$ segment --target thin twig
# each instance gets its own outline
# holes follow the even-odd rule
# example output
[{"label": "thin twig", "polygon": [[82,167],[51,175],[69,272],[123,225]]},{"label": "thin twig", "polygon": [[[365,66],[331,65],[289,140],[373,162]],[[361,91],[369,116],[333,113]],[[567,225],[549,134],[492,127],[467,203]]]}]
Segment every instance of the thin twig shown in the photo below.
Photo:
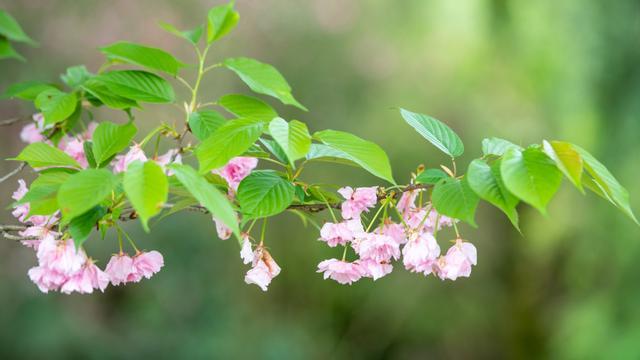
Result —
[{"label": "thin twig", "polygon": [[2,183],[12,177],[17,174],[25,168],[26,164],[26,162],[22,162],[18,167],[6,175],[1,178],[0,179],[0,183]]},{"label": "thin twig", "polygon": [[12,125],[19,122],[28,119],[24,117],[15,117],[17,118],[12,118],[0,121],[0,126],[7,126]]}]

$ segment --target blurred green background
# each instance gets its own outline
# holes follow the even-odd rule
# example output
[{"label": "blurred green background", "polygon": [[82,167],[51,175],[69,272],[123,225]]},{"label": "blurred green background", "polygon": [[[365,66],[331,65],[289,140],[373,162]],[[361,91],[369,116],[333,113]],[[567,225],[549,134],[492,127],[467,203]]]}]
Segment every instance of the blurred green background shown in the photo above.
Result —
[{"label": "blurred green background", "polygon": [[[218,240],[209,217],[197,214],[176,215],[155,226],[151,234],[144,234],[137,222],[126,225],[142,247],[163,252],[167,266],[151,280],[89,296],[42,295],[25,274],[36,261],[32,251],[7,240],[0,243],[0,359],[144,358],[365,359],[485,358],[640,359],[640,240],[640,229],[610,205],[592,195],[582,196],[565,181],[546,218],[525,206],[521,207],[523,236],[511,229],[508,220],[494,208],[480,207],[477,217],[480,229],[463,228],[463,235],[478,246],[479,262],[471,278],[448,283],[401,270],[375,282],[367,280],[343,287],[314,273],[319,260],[341,255],[317,241],[317,230],[304,228],[293,214],[282,214],[268,227],[268,245],[283,270],[266,293],[243,283],[244,271],[235,242]],[[245,54],[275,65],[288,79],[297,98],[311,110],[308,114],[273,103],[285,117],[307,121],[313,131],[328,128],[350,131],[380,144],[390,155],[397,180],[405,181],[419,163],[434,166],[447,160],[400,119],[396,105],[427,113],[449,123],[466,142],[465,162],[480,154],[480,139],[496,135],[524,145],[546,139],[563,139],[583,145],[606,163],[631,193],[634,207],[640,209],[640,58],[640,3],[634,0],[590,1],[442,0],[366,1],[316,0],[310,1],[239,0],[240,26],[213,50],[214,59]],[[5,61],[0,64],[0,86],[23,80],[53,80],[70,65],[85,64],[95,72],[103,60],[98,47],[121,39],[167,48],[184,61],[194,62],[190,47],[155,26],[161,19],[186,29],[202,22],[212,1],[126,0],[22,0],[0,2],[42,46],[34,49],[19,47],[29,63]],[[304,178],[347,185],[372,185],[380,183],[365,172],[336,165],[314,165]],[[203,93],[210,101],[229,91],[249,93],[243,84],[222,70],[215,70],[206,79]],[[171,107],[151,106],[140,120],[148,129],[160,121],[180,121],[179,111]],[[8,158],[20,151],[19,126],[0,128],[1,157]],[[116,247],[113,237],[102,243],[94,236],[86,246],[103,266]],[[0,107],[1,118],[34,112],[28,104],[5,100]],[[6,208],[16,180],[3,184],[1,206]],[[99,112],[103,120],[122,120],[120,113]],[[15,164],[0,162],[1,173],[7,173]],[[0,215],[1,223],[13,222],[7,210]]]}]

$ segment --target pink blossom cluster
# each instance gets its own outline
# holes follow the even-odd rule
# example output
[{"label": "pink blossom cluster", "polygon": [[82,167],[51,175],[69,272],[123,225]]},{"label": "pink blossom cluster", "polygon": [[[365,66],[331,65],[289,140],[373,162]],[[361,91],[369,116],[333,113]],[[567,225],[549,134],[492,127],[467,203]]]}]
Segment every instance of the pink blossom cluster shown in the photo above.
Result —
[{"label": "pink blossom cluster", "polygon": [[348,187],[338,190],[345,199],[341,206],[342,223],[325,223],[321,229],[319,239],[332,248],[340,245],[352,248],[359,258],[351,262],[334,258],[320,262],[317,271],[323,273],[325,279],[330,278],[341,284],[350,284],[364,277],[371,277],[374,281],[392,272],[393,268],[392,262],[400,259],[407,270],[425,275],[434,274],[442,279],[455,280],[459,277],[470,277],[471,267],[477,264],[476,248],[470,243],[457,239],[452,247],[443,255],[434,235],[436,231],[446,226],[454,226],[453,219],[437,214],[430,204],[421,207],[416,206],[417,191],[405,192],[395,205],[402,219],[402,223],[395,223],[389,218],[384,219],[381,225],[371,232],[364,229],[360,219],[361,214],[370,210],[377,205],[377,188],[353,188]]},{"label": "pink blossom cluster", "polygon": [[240,254],[241,258],[245,264],[251,264],[252,268],[248,270],[245,276],[245,282],[248,284],[254,284],[260,287],[263,291],[267,291],[268,287],[272,280],[274,278],[280,273],[281,269],[263,245],[259,244],[254,250],[248,235],[244,235],[242,248]]}]

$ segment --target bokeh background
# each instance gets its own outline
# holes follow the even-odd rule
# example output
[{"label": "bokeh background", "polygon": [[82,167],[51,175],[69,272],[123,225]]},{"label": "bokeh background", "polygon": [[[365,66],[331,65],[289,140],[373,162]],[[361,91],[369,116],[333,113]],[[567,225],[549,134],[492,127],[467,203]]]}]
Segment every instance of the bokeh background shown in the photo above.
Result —
[{"label": "bokeh background", "polygon": [[[167,267],[151,280],[89,296],[41,295],[25,274],[36,261],[32,251],[9,241],[0,242],[0,359],[206,358],[301,359],[549,358],[562,359],[640,359],[640,229],[611,206],[592,195],[582,196],[565,181],[546,217],[522,205],[522,237],[497,210],[482,205],[477,214],[480,229],[463,228],[463,235],[479,247],[479,262],[471,278],[449,283],[409,273],[397,266],[394,273],[374,283],[367,280],[343,287],[314,273],[319,260],[340,255],[317,241],[317,230],[304,227],[293,214],[283,214],[270,224],[266,241],[283,270],[266,293],[243,283],[245,268],[239,260],[237,244],[218,240],[210,218],[197,214],[175,215],[156,225],[151,234],[144,234],[136,222],[126,226],[142,247],[163,252]],[[581,144],[605,162],[632,194],[632,204],[640,211],[640,3],[634,0],[591,1],[441,0],[366,1],[316,0],[311,1],[239,0],[240,26],[213,50],[214,59],[245,54],[275,65],[289,80],[297,98],[312,111],[305,113],[273,103],[285,117],[308,121],[312,130],[331,128],[350,131],[379,143],[390,155],[396,178],[406,180],[417,164],[435,166],[447,160],[402,121],[394,107],[401,106],[445,120],[461,135],[467,147],[464,163],[480,153],[480,139],[496,135],[524,145],[546,139],[564,139]],[[186,29],[204,21],[207,9],[217,1],[121,0],[3,0],[0,6],[13,14],[42,46],[34,49],[19,47],[29,62],[3,61],[0,65],[0,87],[23,80],[54,80],[70,65],[85,64],[94,72],[104,60],[96,48],[121,39],[167,48],[184,61],[194,62],[190,47],[155,26],[162,20]],[[375,185],[378,180],[359,170],[333,165],[310,166],[305,178],[347,185]],[[212,100],[229,91],[249,93],[233,75],[217,69],[205,80],[203,98]],[[180,121],[179,112],[170,106],[150,106],[139,122],[148,128],[161,121]],[[1,157],[6,158],[19,152],[18,126],[0,128]],[[86,247],[103,265],[117,246],[112,236],[103,242],[93,236]],[[5,100],[0,106],[2,119],[35,111],[30,105]],[[9,206],[9,194],[17,185],[15,180],[2,184],[0,206]],[[99,119],[118,121],[123,115],[99,111]],[[0,170],[7,173],[15,165],[2,160]],[[9,211],[1,211],[1,223],[12,222]]]}]

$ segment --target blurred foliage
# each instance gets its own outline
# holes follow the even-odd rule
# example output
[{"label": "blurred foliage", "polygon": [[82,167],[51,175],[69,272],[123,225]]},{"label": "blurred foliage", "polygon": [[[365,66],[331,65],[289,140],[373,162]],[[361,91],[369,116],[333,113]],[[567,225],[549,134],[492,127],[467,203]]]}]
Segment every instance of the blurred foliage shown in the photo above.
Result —
[{"label": "blurred foliage", "polygon": [[[323,280],[314,270],[319,260],[337,255],[317,241],[317,231],[304,228],[293,214],[282,215],[268,230],[269,247],[283,270],[266,293],[245,284],[236,243],[216,240],[214,225],[206,216],[180,215],[169,218],[146,236],[136,223],[129,227],[144,247],[165,253],[167,267],[150,281],[89,296],[41,295],[25,274],[35,261],[32,251],[9,242],[0,244],[0,358],[257,358],[278,359],[319,358],[483,358],[636,359],[640,357],[640,285],[637,281],[640,230],[608,204],[572,191],[562,191],[550,206],[548,219],[527,208],[522,217],[523,238],[496,209],[479,209],[479,230],[463,228],[463,235],[477,244],[480,262],[471,278],[446,283],[400,270],[374,283],[364,280],[350,287]],[[636,0],[590,1],[443,0],[365,1],[313,0],[295,3],[271,0],[239,0],[237,6],[241,14],[239,30],[221,42],[221,54],[246,54],[274,64],[283,72],[310,113],[279,107],[283,115],[308,121],[313,130],[332,128],[354,132],[379,144],[389,152],[398,180],[421,163],[432,165],[447,160],[405,125],[393,107],[402,106],[430,114],[449,123],[462,137],[470,153],[478,154],[482,137],[499,136],[523,143],[560,138],[583,145],[604,161],[632,194],[632,204],[640,208],[640,169],[636,164],[640,154],[640,5]],[[46,80],[73,64],[86,63],[94,71],[101,63],[98,47],[119,39],[141,42],[175,51],[187,62],[189,49],[155,25],[163,20],[184,28],[202,20],[210,2],[157,0],[123,1],[24,0],[2,4],[41,46],[23,51],[29,65],[4,61],[0,69],[1,88],[17,80]],[[370,185],[378,181],[356,169],[315,165],[306,176],[344,184]],[[214,99],[225,91],[245,91],[230,75],[218,73],[203,89]],[[3,128],[0,137],[3,158],[15,155],[20,147],[17,128]],[[172,121],[173,110],[154,105],[144,122],[150,129],[160,119]],[[89,251],[105,259],[115,248],[112,236],[104,242],[93,239]],[[3,118],[34,111],[15,102],[4,102],[0,110]],[[4,184],[2,206],[7,207],[14,184]],[[3,174],[14,165],[1,162]],[[0,215],[5,223],[11,219],[6,210]]]}]

